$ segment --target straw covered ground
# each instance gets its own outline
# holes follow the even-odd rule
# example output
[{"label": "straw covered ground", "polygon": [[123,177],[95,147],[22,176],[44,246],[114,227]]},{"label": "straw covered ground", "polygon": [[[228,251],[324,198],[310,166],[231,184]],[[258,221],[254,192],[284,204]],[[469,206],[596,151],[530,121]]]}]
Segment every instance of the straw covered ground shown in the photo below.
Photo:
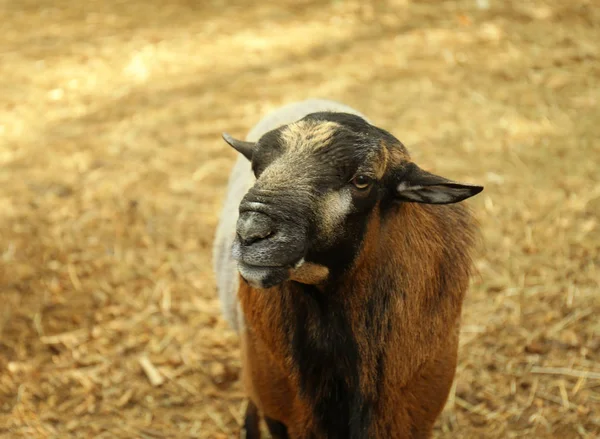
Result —
[{"label": "straw covered ground", "polygon": [[219,137],[226,130],[241,138],[262,115],[281,104],[308,97],[334,98],[352,105],[400,138],[424,167],[456,179],[485,184],[486,190],[470,202],[481,222],[483,239],[476,258],[478,273],[466,300],[457,382],[435,432],[436,438],[591,438],[600,435],[600,171],[600,9],[594,0],[552,1],[396,1],[372,3],[356,1],[280,1],[277,6],[247,1],[116,1],[20,0],[0,3],[0,438],[234,438],[243,408],[238,342],[221,317],[211,269],[211,242],[234,153]]}]

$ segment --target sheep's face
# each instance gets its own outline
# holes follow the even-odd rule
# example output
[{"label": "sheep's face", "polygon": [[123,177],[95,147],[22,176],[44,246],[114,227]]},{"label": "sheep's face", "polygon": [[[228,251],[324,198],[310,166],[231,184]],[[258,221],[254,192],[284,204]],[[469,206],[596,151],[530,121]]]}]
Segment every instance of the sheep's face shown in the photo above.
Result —
[{"label": "sheep's face", "polygon": [[[233,250],[242,277],[255,287],[268,288],[290,279],[307,283],[320,283],[332,272],[341,272],[351,264],[358,252],[371,214],[396,201],[444,204],[457,202],[472,196],[481,191],[482,187],[459,184],[424,171],[411,162],[403,145],[389,133],[370,124],[360,117],[351,114],[323,112],[311,114],[296,122],[266,133],[255,143],[239,141],[225,134],[223,139],[250,160],[256,181],[240,203],[236,237]],[[393,209],[386,209],[385,215],[394,215]]]}]

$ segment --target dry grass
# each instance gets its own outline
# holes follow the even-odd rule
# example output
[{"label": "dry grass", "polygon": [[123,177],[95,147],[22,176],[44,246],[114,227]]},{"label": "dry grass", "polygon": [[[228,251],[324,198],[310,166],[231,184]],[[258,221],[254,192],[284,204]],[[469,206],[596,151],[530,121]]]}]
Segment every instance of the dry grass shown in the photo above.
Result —
[{"label": "dry grass", "polygon": [[403,140],[425,166],[455,178],[484,183],[487,191],[472,201],[482,225],[484,241],[477,260],[478,272],[466,303],[458,379],[436,431],[437,438],[516,437],[592,438],[600,434],[600,171],[600,9],[590,1],[489,1],[490,9],[479,9],[476,1],[396,1],[374,5],[356,1],[288,1],[272,7],[263,2],[203,2],[24,0],[0,3],[0,299],[0,436],[13,438],[80,437],[89,438],[233,437],[240,421],[242,405],[237,340],[221,318],[210,264],[210,245],[233,154],[218,137],[222,130],[241,136],[271,107],[310,96],[329,97],[353,105]]}]

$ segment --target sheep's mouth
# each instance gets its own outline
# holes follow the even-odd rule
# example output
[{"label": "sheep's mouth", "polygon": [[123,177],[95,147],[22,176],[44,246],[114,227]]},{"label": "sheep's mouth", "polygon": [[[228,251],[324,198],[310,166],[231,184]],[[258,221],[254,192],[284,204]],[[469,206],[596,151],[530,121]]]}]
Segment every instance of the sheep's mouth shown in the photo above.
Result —
[{"label": "sheep's mouth", "polygon": [[238,236],[234,239],[232,250],[232,258],[237,261],[239,274],[254,288],[271,288],[289,279],[292,272],[303,264],[306,247],[304,241],[300,239],[291,239],[276,233],[274,236],[248,245],[241,242]]},{"label": "sheep's mouth", "polygon": [[293,270],[300,267],[304,263],[304,259],[302,258],[293,264],[289,264],[281,266],[276,266],[254,265],[248,264],[238,259],[238,270],[245,281],[255,288],[271,288],[289,279]]}]

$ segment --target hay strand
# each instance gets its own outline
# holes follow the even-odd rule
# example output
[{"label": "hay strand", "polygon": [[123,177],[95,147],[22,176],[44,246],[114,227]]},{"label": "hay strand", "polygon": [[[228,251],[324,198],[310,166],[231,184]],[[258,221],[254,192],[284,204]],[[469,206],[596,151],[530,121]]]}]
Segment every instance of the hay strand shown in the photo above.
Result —
[{"label": "hay strand", "polygon": [[152,385],[153,386],[161,386],[164,382],[164,378],[155,366],[151,362],[147,356],[141,356],[138,361],[147,377]]},{"label": "hay strand", "polygon": [[600,379],[600,373],[596,372],[584,371],[572,369],[564,367],[541,367],[535,366],[531,368],[531,373],[536,374],[542,374],[559,375],[571,377],[583,378],[596,379],[596,380]]}]

